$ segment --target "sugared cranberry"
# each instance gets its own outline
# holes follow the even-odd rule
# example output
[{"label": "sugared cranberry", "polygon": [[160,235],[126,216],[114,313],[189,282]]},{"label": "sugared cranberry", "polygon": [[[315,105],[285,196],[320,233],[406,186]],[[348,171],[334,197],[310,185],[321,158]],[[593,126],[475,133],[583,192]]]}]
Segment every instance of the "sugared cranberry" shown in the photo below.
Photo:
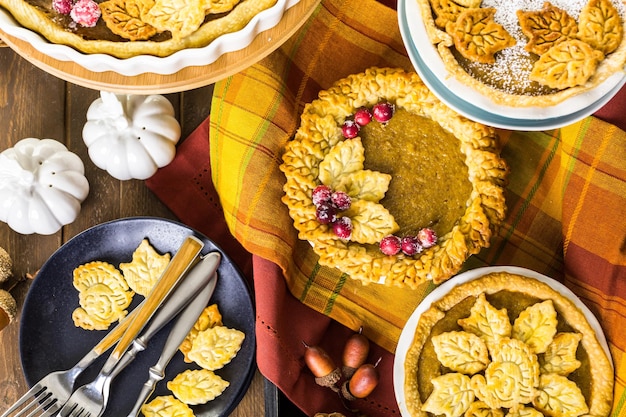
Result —
[{"label": "sugared cranberry", "polygon": [[333,231],[339,238],[344,239],[349,239],[351,235],[352,231],[352,223],[350,217],[339,217],[333,224]]},{"label": "sugared cranberry", "polygon": [[346,120],[342,126],[342,133],[345,138],[350,139],[357,137],[360,129],[359,125],[352,120]]},{"label": "sugared cranberry", "polygon": [[354,120],[358,125],[363,126],[364,126],[371,122],[372,118],[372,114],[369,109],[365,108],[360,108],[355,112],[354,116]]},{"label": "sugared cranberry", "polygon": [[406,236],[401,239],[401,249],[404,254],[408,256],[412,256],[421,252],[423,247],[416,236]]},{"label": "sugared cranberry", "polygon": [[346,193],[342,191],[336,191],[331,194],[331,200],[334,206],[340,211],[344,211],[350,208],[351,204],[351,197]]},{"label": "sugared cranberry", "polygon": [[381,241],[379,245],[381,252],[386,255],[395,255],[399,253],[401,249],[401,240],[398,236],[391,235],[384,237]]},{"label": "sugared cranberry", "polygon": [[53,0],[52,3],[53,8],[56,12],[67,15],[71,12],[73,4],[72,0]]},{"label": "sugared cranberry", "polygon": [[313,190],[312,195],[312,200],[313,204],[317,207],[323,204],[327,204],[331,202],[331,198],[332,192],[331,188],[323,184],[318,186]]},{"label": "sugared cranberry", "polygon": [[419,231],[417,236],[423,248],[427,248],[431,247],[435,245],[437,241],[437,237],[436,233],[433,229],[429,228],[424,228]]},{"label": "sugared cranberry", "polygon": [[70,13],[70,15],[74,22],[84,27],[94,27],[101,15],[101,11],[98,4],[93,0],[78,0],[74,5]]},{"label": "sugared cranberry", "polygon": [[386,102],[381,102],[374,105],[372,112],[375,120],[381,123],[386,123],[392,118],[395,108],[393,104]]},{"label": "sugared cranberry", "polygon": [[316,216],[319,222],[323,224],[329,224],[334,222],[337,218],[336,213],[336,209],[332,205],[326,204],[322,204],[317,207],[316,212]]}]

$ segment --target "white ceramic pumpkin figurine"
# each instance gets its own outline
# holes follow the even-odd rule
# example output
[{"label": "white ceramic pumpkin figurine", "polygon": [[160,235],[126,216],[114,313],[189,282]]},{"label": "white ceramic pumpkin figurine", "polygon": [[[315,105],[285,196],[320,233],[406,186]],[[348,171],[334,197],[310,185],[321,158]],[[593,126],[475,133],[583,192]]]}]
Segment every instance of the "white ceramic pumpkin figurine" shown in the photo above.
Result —
[{"label": "white ceramic pumpkin figurine", "polygon": [[19,141],[14,146],[0,153],[0,221],[6,222],[13,230],[23,234],[35,233],[45,235],[56,233],[61,227],[74,221],[80,212],[81,204],[88,195],[89,185],[84,175],[84,165],[80,158],[69,150],[61,143],[52,139],[25,138]]},{"label": "white ceramic pumpkin figurine", "polygon": [[146,179],[152,176],[158,168],[165,166],[173,160],[181,132],[180,125],[174,116],[174,108],[164,96],[151,94],[147,96],[101,92],[101,96],[91,104],[87,112],[87,121],[83,129],[83,139],[88,148],[89,156],[96,166],[107,171],[113,177],[121,180],[136,179]]}]

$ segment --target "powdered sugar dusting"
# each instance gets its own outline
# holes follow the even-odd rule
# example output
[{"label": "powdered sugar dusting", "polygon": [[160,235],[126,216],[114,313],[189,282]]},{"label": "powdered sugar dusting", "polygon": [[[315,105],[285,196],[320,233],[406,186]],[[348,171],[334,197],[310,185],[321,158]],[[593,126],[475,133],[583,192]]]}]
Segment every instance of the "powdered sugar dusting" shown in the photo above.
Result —
[{"label": "powdered sugar dusting", "polygon": [[[549,93],[547,89],[529,80],[529,76],[536,57],[523,49],[527,42],[526,36],[522,33],[517,15],[517,10],[530,11],[541,10],[546,0],[483,0],[480,6],[485,8],[492,7],[496,9],[495,20],[505,28],[516,41],[515,45],[496,54],[496,64],[488,64],[468,63],[466,68],[469,73],[483,81],[507,92],[515,94],[524,94],[531,90],[539,94]],[[551,4],[563,10],[578,21],[580,12],[589,0],[550,0]],[[613,0],[613,4],[624,22],[626,16],[626,7],[622,1]]]}]

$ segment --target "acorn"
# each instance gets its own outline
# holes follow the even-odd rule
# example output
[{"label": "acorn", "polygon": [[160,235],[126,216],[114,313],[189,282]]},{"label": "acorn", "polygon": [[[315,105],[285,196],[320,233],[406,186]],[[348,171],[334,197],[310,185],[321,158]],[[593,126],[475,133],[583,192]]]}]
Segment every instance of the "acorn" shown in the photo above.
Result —
[{"label": "acorn", "polygon": [[355,333],[348,338],[344,347],[342,358],[342,371],[343,375],[346,379],[350,379],[356,370],[358,368],[366,362],[369,352],[370,346],[370,342],[362,333],[363,328],[361,327],[357,333]]},{"label": "acorn", "polygon": [[12,275],[12,261],[9,255],[4,248],[0,247],[0,284],[6,282]]},{"label": "acorn", "polygon": [[378,384],[379,380],[379,374],[377,367],[381,359],[380,359],[374,364],[365,364],[360,366],[355,372],[351,379],[342,385],[341,393],[347,400],[352,401],[364,398],[371,394]]},{"label": "acorn", "polygon": [[17,314],[17,305],[15,300],[8,291],[0,290],[0,331],[6,327],[10,323],[14,320]]},{"label": "acorn", "polygon": [[304,342],[303,343],[305,347],[304,359],[307,366],[315,377],[315,381],[318,385],[326,387],[334,387],[341,377],[341,369],[335,365],[333,361],[323,348],[316,346],[311,346]]}]

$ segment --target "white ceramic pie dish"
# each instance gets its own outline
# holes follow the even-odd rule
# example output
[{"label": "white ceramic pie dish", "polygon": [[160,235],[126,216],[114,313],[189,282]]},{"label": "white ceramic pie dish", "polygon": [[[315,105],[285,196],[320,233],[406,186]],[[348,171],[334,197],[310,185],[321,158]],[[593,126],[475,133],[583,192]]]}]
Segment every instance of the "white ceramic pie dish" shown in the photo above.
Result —
[{"label": "white ceramic pie dish", "polygon": [[426,296],[422,302],[418,305],[408,320],[400,335],[395,354],[393,373],[394,390],[396,398],[402,417],[412,417],[408,409],[404,392],[404,386],[405,374],[404,365],[408,351],[412,343],[418,323],[422,314],[429,309],[432,304],[445,296],[455,287],[495,272],[505,272],[533,278],[546,284],[566,297],[582,312],[590,325],[595,331],[598,340],[613,366],[612,356],[605,336],[599,321],[587,306],[567,287],[558,281],[532,270],[520,267],[510,266],[492,266],[473,269],[460,274],[443,283]]},{"label": "white ceramic pie dish", "polygon": [[439,99],[459,113],[473,120],[495,127],[520,130],[543,130],[561,127],[575,122],[592,114],[609,101],[626,83],[626,72],[615,74],[591,90],[571,97],[555,105],[543,107],[516,107],[497,104],[490,98],[479,91],[464,84],[449,73],[436,47],[430,41],[416,0],[398,0],[398,15],[401,34],[411,62],[422,79]]},{"label": "white ceramic pie dish", "polygon": [[134,76],[146,73],[152,73],[164,75],[174,74],[186,67],[193,66],[204,66],[213,63],[223,54],[240,50],[246,48],[261,32],[271,29],[279,23],[285,11],[299,2],[299,0],[277,0],[276,4],[253,17],[249,23],[242,29],[236,32],[222,35],[204,47],[185,49],[166,57],[144,55],[123,59],[104,54],[86,54],[68,46],[52,43],[37,33],[22,26],[4,9],[0,7],[0,29],[9,35],[29,43],[34,49],[47,56],[60,61],[71,61],[93,72],[102,72],[111,71],[126,76]]}]

